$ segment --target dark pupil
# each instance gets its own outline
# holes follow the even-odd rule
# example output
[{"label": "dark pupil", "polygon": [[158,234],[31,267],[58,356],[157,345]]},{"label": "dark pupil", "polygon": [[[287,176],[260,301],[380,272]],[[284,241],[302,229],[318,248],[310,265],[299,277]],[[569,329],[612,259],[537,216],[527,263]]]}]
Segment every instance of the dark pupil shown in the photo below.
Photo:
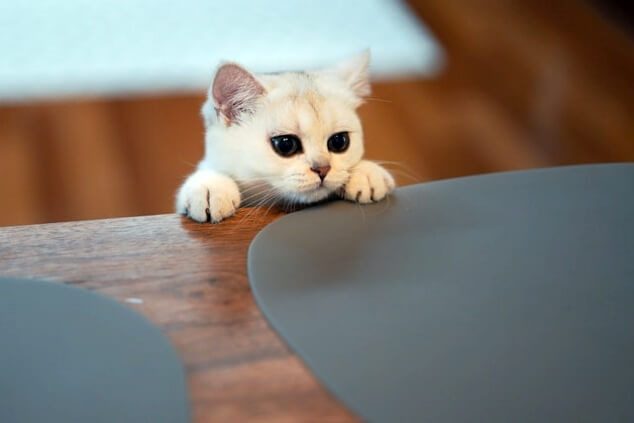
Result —
[{"label": "dark pupil", "polygon": [[349,144],[349,136],[347,132],[341,132],[333,135],[328,139],[328,149],[333,152],[343,152],[348,148]]},{"label": "dark pupil", "polygon": [[283,156],[290,156],[296,153],[301,149],[301,145],[299,140],[297,137],[290,135],[283,135],[279,136],[271,137],[271,140],[274,150],[279,154]]}]

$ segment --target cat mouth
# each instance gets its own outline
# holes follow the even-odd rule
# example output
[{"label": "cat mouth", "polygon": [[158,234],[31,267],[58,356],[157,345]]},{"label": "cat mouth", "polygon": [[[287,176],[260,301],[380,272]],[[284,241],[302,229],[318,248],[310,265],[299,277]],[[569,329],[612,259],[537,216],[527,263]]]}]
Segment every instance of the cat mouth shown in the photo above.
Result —
[{"label": "cat mouth", "polygon": [[310,193],[326,191],[331,192],[335,191],[340,187],[331,185],[322,180],[313,184],[300,188],[298,191],[302,193]]},{"label": "cat mouth", "polygon": [[316,182],[309,184],[304,184],[300,186],[297,187],[297,192],[302,193],[310,193],[319,190],[324,187],[323,181],[318,181],[320,182]]}]

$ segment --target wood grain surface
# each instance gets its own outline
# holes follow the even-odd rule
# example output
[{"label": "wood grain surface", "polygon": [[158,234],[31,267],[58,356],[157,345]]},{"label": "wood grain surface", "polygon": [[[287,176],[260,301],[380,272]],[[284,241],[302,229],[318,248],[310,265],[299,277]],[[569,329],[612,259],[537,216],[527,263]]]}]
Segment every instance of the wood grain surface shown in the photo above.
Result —
[{"label": "wood grain surface", "polygon": [[[246,277],[246,253],[250,241],[263,226],[281,214],[275,210],[242,209],[235,217],[216,225],[195,223],[176,215],[164,215],[0,228],[0,275],[39,278],[66,283],[96,291],[117,299],[144,315],[167,335],[184,361],[188,377],[194,422],[346,422],[357,420],[330,396],[270,328],[255,303]],[[127,298],[142,299],[140,304],[128,303]]]}]

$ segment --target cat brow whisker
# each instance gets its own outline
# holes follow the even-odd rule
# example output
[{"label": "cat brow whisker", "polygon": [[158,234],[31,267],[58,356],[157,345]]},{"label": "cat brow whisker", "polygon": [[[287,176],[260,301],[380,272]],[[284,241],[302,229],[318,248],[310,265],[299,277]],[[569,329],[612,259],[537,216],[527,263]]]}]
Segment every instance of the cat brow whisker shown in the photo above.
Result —
[{"label": "cat brow whisker", "polygon": [[188,161],[181,159],[180,162],[187,165],[192,167],[193,168],[197,167],[197,164],[192,163]]},{"label": "cat brow whisker", "polygon": [[373,101],[388,103],[393,103],[395,102],[391,100],[374,97],[365,97],[366,100]]}]

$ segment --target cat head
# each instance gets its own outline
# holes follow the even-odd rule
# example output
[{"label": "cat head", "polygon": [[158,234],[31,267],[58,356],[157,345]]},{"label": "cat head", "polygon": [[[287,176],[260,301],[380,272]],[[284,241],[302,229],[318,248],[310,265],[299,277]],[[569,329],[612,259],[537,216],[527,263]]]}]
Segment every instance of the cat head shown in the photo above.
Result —
[{"label": "cat head", "polygon": [[300,203],[309,203],[323,199],[343,186],[348,181],[350,169],[360,161],[364,152],[362,128],[356,110],[370,92],[368,69],[370,55],[368,51],[329,68],[308,72],[289,72],[273,74],[254,74],[235,63],[223,64],[217,71],[202,112],[206,127],[206,156],[204,161],[212,168],[232,176],[240,185],[262,184],[266,186],[269,194],[275,198]]}]

